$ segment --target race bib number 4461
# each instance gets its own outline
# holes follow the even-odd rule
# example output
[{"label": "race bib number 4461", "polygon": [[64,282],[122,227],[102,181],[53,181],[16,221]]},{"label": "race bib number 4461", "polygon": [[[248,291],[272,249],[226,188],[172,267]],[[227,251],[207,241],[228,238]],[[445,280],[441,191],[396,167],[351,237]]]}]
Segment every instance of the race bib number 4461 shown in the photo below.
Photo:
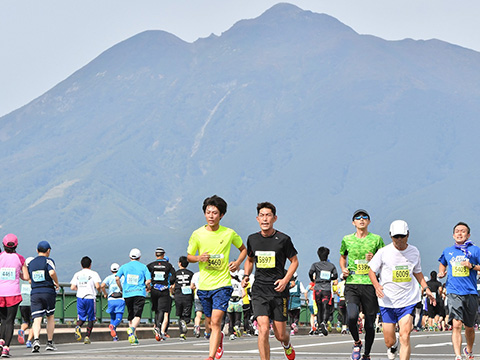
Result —
[{"label": "race bib number 4461", "polygon": [[274,268],[275,266],[275,251],[257,251],[256,250],[255,255],[257,258],[257,262],[256,264],[257,268]]}]

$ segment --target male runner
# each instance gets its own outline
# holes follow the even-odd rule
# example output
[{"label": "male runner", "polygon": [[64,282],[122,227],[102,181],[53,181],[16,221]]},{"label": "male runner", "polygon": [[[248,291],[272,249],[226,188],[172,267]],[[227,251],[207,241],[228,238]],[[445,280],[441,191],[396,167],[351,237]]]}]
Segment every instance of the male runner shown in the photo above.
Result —
[{"label": "male runner", "polygon": [[148,264],[147,267],[151,274],[152,279],[151,284],[151,293],[152,309],[155,313],[155,326],[154,330],[155,338],[158,341],[166,340],[165,332],[166,332],[168,321],[168,317],[170,313],[172,302],[170,295],[170,289],[175,281],[175,271],[173,267],[165,258],[165,250],[161,247],[157,247],[155,251],[156,260]]},{"label": "male runner", "polygon": [[101,280],[97,272],[91,270],[92,259],[85,255],[81,260],[82,270],[75,273],[70,283],[72,290],[77,291],[77,309],[78,317],[74,333],[77,341],[82,340],[81,330],[81,326],[88,320],[86,335],[84,340],[84,344],[91,344],[90,336],[96,319],[96,297],[97,291],[100,291],[100,286]]},{"label": "male runner", "polygon": [[390,232],[392,243],[378,250],[369,263],[369,276],[375,288],[381,311],[384,340],[387,347],[387,356],[389,360],[394,360],[398,351],[398,342],[395,331],[397,322],[399,326],[400,348],[400,360],[410,360],[411,349],[410,342],[410,334],[413,329],[413,322],[416,304],[421,300],[421,293],[418,284],[425,290],[430,301],[435,305],[435,299],[424,278],[421,268],[421,260],[419,251],[416,247],[407,243],[409,236],[409,229],[407,223],[402,220],[397,220],[391,223]]},{"label": "male runner", "polygon": [[191,317],[193,301],[193,290],[191,287],[191,283],[194,273],[188,269],[187,270],[188,262],[187,257],[181,255],[178,262],[179,270],[176,271],[174,287],[174,294],[176,311],[176,315],[180,321],[178,321],[180,332],[180,340],[186,340],[187,326],[191,321]]},{"label": "male runner", "polygon": [[370,353],[375,337],[375,318],[378,311],[378,304],[375,290],[369,277],[369,268],[368,263],[379,249],[385,246],[383,240],[379,235],[373,234],[368,231],[368,227],[370,223],[370,217],[367,210],[359,209],[354,212],[352,219],[352,223],[356,229],[355,233],[345,236],[342,240],[340,251],[340,260],[339,262],[345,282],[345,294],[348,322],[349,329],[354,340],[354,344],[352,353],[351,360],[358,360],[361,358],[362,343],[359,336],[358,319],[361,305],[365,316],[365,350],[362,359],[370,360]]},{"label": "male runner", "polygon": [[54,261],[50,258],[51,246],[47,241],[40,241],[37,246],[37,250],[38,256],[31,260],[28,266],[28,270],[31,281],[31,313],[33,321],[32,329],[34,334],[34,340],[32,344],[32,352],[38,353],[40,349],[40,333],[43,316],[46,316],[47,322],[47,343],[45,349],[51,351],[56,351],[57,349],[53,342],[55,323],[54,315],[55,311],[56,296],[56,292],[59,288],[59,284]]},{"label": "male runner", "polygon": [[447,304],[449,312],[449,325],[453,322],[452,339],[453,348],[457,360],[461,360],[462,328],[463,324],[465,327],[465,335],[467,346],[462,350],[467,360],[473,359],[473,348],[475,337],[475,333],[474,326],[478,303],[477,300],[478,295],[476,287],[476,283],[477,273],[480,269],[480,248],[476,246],[469,240],[470,236],[470,228],[465,222],[459,222],[453,229],[453,236],[455,244],[445,249],[439,259],[439,266],[438,277],[443,278],[448,273],[446,284],[447,298]]},{"label": "male runner", "polygon": [[[288,360],[295,360],[295,352],[290,342],[290,334],[286,327],[289,292],[289,283],[298,267],[297,252],[289,236],[274,229],[273,226],[277,219],[275,206],[267,201],[257,204],[257,218],[261,231],[250,235],[247,241],[247,258],[244,268],[244,276],[241,286],[246,287],[255,263],[255,280],[252,287],[252,301],[254,316],[256,316],[259,331],[258,340],[259,353],[261,360],[270,360],[269,334],[270,328],[270,320],[273,320],[273,328],[276,339],[282,344]],[[284,268],[287,258],[291,262],[286,272]]]},{"label": "male runner", "polygon": [[[227,211],[227,202],[216,195],[213,196],[205,199],[202,207],[207,224],[196,230],[191,235],[187,251],[187,260],[192,263],[199,262],[200,276],[197,293],[202,304],[206,320],[210,324],[211,330],[209,356],[207,360],[220,359],[223,354],[223,339],[224,335],[221,331],[221,323],[227,308],[229,299],[232,291],[230,271],[236,271],[246,257],[246,249],[240,236],[233,230],[220,225],[220,221]],[[240,253],[236,261],[229,262],[230,249],[232,244],[239,249]]]},{"label": "male runner", "polygon": [[117,327],[122,321],[125,308],[125,301],[121,290],[117,284],[115,278],[120,266],[118,263],[112,263],[110,269],[112,273],[104,279],[101,285],[101,289],[104,295],[104,297],[108,299],[108,307],[106,312],[110,314],[110,323],[109,325],[110,333],[114,341],[118,341],[118,337],[116,331]]},{"label": "male runner", "polygon": [[136,335],[136,330],[140,322],[145,302],[146,294],[147,290],[150,291],[151,276],[147,266],[140,262],[141,252],[138,248],[132,248],[129,254],[131,261],[123,265],[119,268],[115,278],[118,286],[123,295],[128,312],[128,316],[129,326],[127,330],[128,338],[131,345],[138,345],[138,339]]}]

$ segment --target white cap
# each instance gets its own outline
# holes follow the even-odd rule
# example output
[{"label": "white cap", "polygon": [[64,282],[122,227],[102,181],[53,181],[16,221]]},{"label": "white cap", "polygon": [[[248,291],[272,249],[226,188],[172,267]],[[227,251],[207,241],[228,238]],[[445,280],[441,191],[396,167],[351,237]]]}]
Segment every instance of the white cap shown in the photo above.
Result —
[{"label": "white cap", "polygon": [[25,264],[28,268],[29,263],[35,258],[33,257],[27,257],[27,259],[25,259]]},{"label": "white cap", "polygon": [[129,257],[132,259],[139,259],[141,256],[141,251],[139,249],[135,248],[131,249],[131,250],[129,254]]},{"label": "white cap", "polygon": [[112,263],[111,266],[111,268],[110,268],[112,272],[117,272],[120,266],[118,263]]},{"label": "white cap", "polygon": [[390,226],[390,234],[391,236],[400,235],[407,235],[409,231],[408,225],[405,221],[401,220],[396,220],[392,222]]}]

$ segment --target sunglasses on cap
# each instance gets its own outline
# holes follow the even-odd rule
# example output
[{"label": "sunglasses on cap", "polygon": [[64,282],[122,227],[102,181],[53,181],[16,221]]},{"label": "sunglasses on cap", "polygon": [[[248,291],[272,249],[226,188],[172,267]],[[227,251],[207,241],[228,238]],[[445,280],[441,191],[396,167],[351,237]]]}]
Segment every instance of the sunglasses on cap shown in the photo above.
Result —
[{"label": "sunglasses on cap", "polygon": [[369,216],[365,215],[362,215],[354,217],[355,221],[356,220],[366,219],[364,220],[369,219]]}]

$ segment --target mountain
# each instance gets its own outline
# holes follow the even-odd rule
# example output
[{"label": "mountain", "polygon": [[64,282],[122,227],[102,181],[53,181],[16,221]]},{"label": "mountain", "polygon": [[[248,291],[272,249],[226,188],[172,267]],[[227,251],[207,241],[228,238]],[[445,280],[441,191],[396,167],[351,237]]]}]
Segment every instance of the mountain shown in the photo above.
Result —
[{"label": "mountain", "polygon": [[354,231],[350,219],[355,208],[367,208],[372,216],[371,231],[382,235],[387,244],[389,223],[398,218],[408,221],[411,231],[410,242],[421,250],[425,274],[438,267],[437,260],[443,248],[451,244],[451,230],[460,219],[472,225],[473,241],[480,214],[480,202],[476,197],[480,174],[474,163],[479,153],[480,53],[438,40],[416,41],[388,41],[369,35],[361,35],[332,17],[303,10],[290,4],[278,4],[257,18],[239,21],[223,34],[188,43],[164,31],[146,31],[117,44],[34,101],[0,119],[0,208],[2,233],[15,232],[20,238],[19,253],[32,256],[39,240],[51,241],[61,280],[68,281],[84,255],[92,256],[94,268],[107,275],[110,262],[127,262],[131,247],[141,248],[145,264],[152,260],[155,247],[164,246],[173,263],[185,252],[190,233],[204,223],[201,207],[204,198],[217,193],[228,201],[229,209],[221,223],[234,229],[244,238],[257,230],[255,203],[269,200],[278,206],[278,228],[291,236],[299,252],[301,278],[305,283],[311,262],[317,261],[316,250],[321,245],[331,248],[331,260],[337,265],[341,236]]}]

